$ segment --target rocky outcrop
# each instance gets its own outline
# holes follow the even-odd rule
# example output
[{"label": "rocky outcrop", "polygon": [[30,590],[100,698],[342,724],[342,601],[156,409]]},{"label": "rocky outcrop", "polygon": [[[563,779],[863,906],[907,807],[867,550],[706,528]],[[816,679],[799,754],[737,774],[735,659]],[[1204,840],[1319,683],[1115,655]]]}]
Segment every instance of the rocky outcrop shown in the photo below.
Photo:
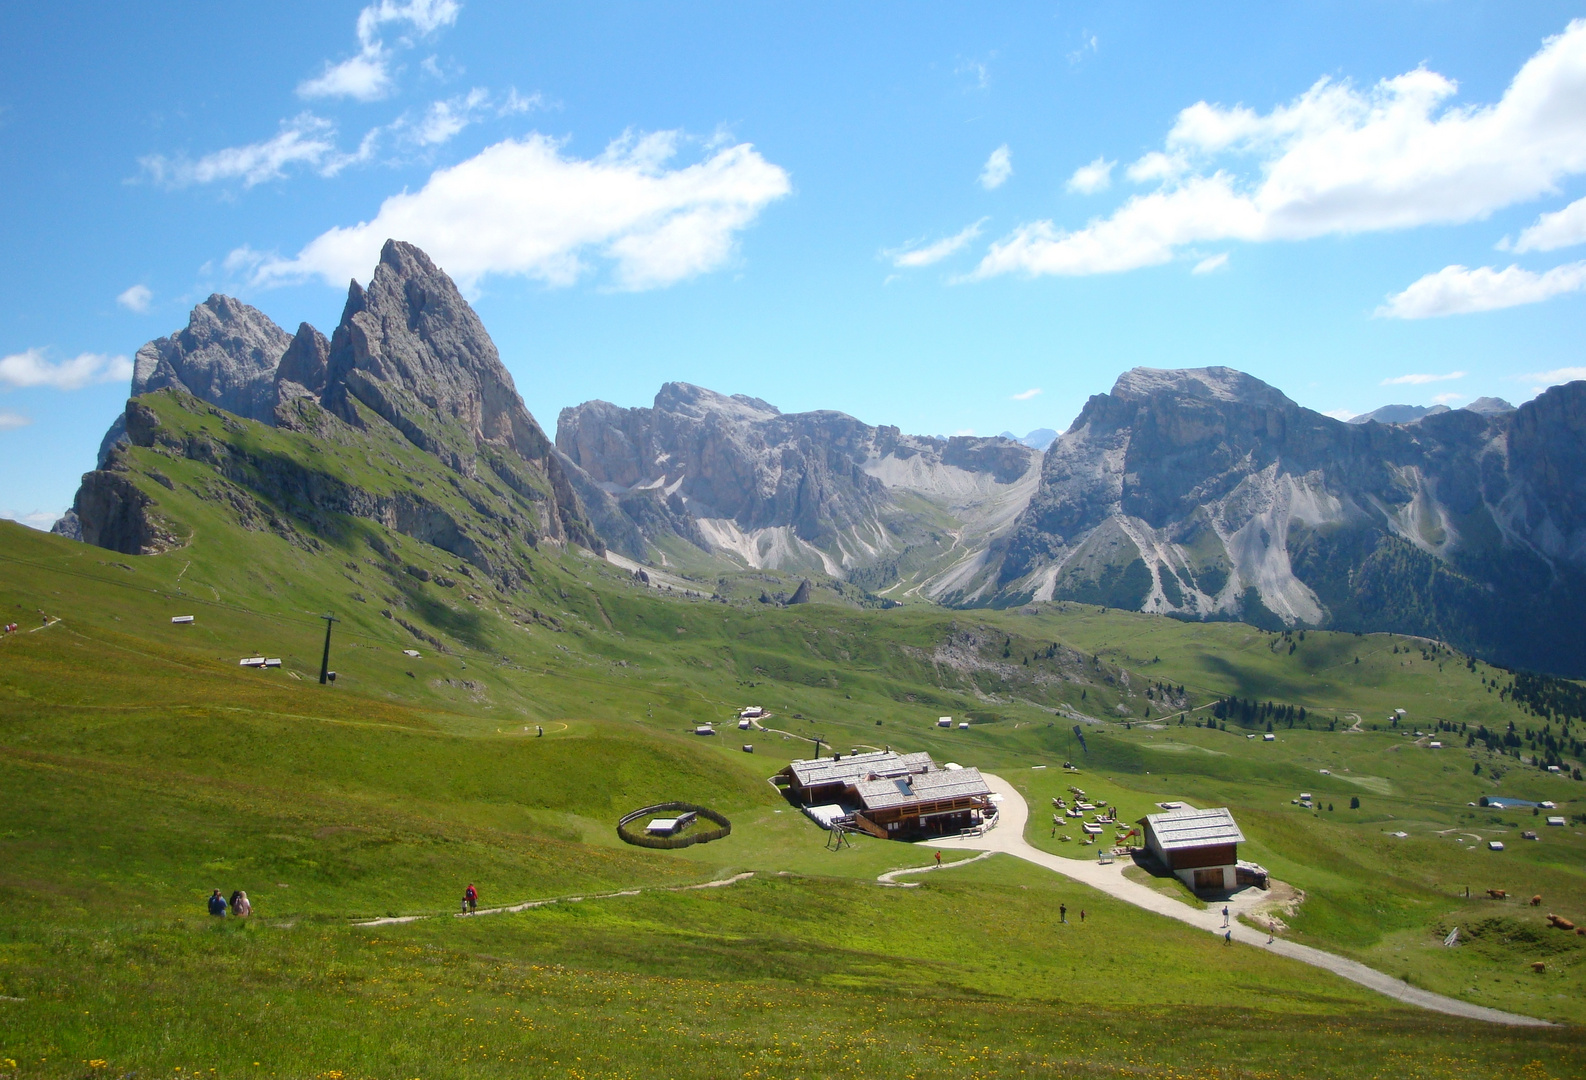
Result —
[{"label": "rocky outcrop", "polygon": [[281,356],[275,372],[276,405],[301,397],[320,398],[326,389],[330,347],[330,341],[311,325],[304,321]]},{"label": "rocky outcrop", "polygon": [[71,514],[78,524],[78,539],[93,545],[130,555],[157,554],[180,546],[183,540],[153,511],[153,500],[126,475],[111,468],[85,474],[75,498]]},{"label": "rocky outcrop", "polygon": [[561,411],[556,445],[565,457],[611,498],[649,543],[674,534],[703,549],[757,567],[799,567],[839,575],[901,551],[912,542],[951,544],[950,539],[915,536],[897,497],[902,490],[925,496],[967,515],[1030,478],[1040,453],[1009,439],[960,438],[944,441],[903,435],[896,427],[874,427],[834,410],[786,415],[766,401],[743,395],[727,396],[682,382],[663,385],[651,407],[626,409],[598,400]]},{"label": "rocky outcrop", "polygon": [[1198,618],[1241,618],[1264,625],[1310,625],[1429,634],[1498,656],[1558,656],[1526,615],[1578,595],[1586,576],[1586,382],[1556,387],[1517,410],[1455,410],[1421,416],[1412,424],[1345,424],[1300,407],[1274,388],[1229,368],[1168,371],[1137,369],[1120,378],[1110,394],[1094,396],[1045,456],[1039,489],[984,574],[947,599],[962,603],[1070,599]]}]

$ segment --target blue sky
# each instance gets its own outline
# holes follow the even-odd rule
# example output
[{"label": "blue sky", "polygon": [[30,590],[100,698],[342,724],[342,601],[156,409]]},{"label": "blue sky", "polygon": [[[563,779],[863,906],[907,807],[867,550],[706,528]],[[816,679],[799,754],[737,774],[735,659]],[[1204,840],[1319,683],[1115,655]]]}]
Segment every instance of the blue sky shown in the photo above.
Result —
[{"label": "blue sky", "polygon": [[924,435],[1066,427],[1085,400],[1130,366],[1236,365],[1322,412],[1358,413],[1389,402],[1460,404],[1488,393],[1519,402],[1550,382],[1580,377],[1586,263],[1586,28],[1581,5],[1448,2],[1243,4],[595,4],[548,7],[463,0],[309,4],[5,5],[0,17],[0,433],[0,512],[45,525],[66,506],[126,393],[129,359],[144,342],[185,326],[188,309],[215,290],[242,297],[291,330],[304,319],[328,332],[338,320],[349,275],[365,279],[386,234],[420,243],[466,287],[533,413],[552,431],[560,408],[593,398],[640,406],[668,379],[763,397],[787,411],[829,407]]}]

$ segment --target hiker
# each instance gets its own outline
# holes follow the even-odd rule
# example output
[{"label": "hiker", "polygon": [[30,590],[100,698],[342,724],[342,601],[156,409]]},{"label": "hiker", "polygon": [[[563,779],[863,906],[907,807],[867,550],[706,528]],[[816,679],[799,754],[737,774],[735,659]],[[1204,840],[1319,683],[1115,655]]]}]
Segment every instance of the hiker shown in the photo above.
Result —
[{"label": "hiker", "polygon": [[1087,915],[1086,909],[1080,909],[1080,917],[1081,923],[1085,922]]},{"label": "hiker", "polygon": [[1066,904],[1060,904],[1060,923],[1066,923]]},{"label": "hiker", "polygon": [[1230,915],[1229,908],[1225,905],[1222,911],[1222,915],[1224,920],[1224,926],[1230,926],[1229,913]]},{"label": "hiker", "polygon": [[1231,928],[1225,931],[1225,945],[1231,945]]},{"label": "hiker", "polygon": [[245,892],[239,890],[233,898],[231,906],[233,915],[239,917],[249,917],[252,912],[251,904]]},{"label": "hiker", "polygon": [[937,866],[941,866],[942,856],[940,850],[935,853],[935,862]]},{"label": "hiker", "polygon": [[1266,943],[1270,944],[1273,942],[1275,935],[1275,923],[1271,920],[1269,920],[1269,936]]},{"label": "hiker", "polygon": [[227,903],[232,915],[238,914],[238,902],[239,898],[242,894],[240,890],[234,890],[228,899]]},{"label": "hiker", "polygon": [[220,890],[216,887],[208,901],[208,909],[211,916],[225,917],[227,913],[227,901],[221,894]]},{"label": "hiker", "polygon": [[464,904],[466,909],[469,914],[475,913],[477,907],[478,893],[476,888],[471,882],[465,890],[464,897]]},{"label": "hiker", "polygon": [[539,725],[536,725],[537,737],[543,737],[543,726]]}]

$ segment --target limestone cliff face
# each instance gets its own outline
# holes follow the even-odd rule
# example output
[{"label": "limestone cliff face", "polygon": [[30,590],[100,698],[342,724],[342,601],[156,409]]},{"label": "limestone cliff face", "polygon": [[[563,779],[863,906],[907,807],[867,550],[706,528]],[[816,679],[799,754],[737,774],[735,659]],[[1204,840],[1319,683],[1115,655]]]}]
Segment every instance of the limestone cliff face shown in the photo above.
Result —
[{"label": "limestone cliff face", "polygon": [[674,533],[706,551],[724,553],[752,566],[808,567],[839,575],[901,551],[911,541],[896,498],[902,489],[945,501],[961,512],[997,499],[1032,475],[1040,453],[1004,438],[938,440],[905,436],[895,427],[874,427],[834,410],[787,415],[763,400],[743,395],[727,396],[682,382],[663,385],[651,407],[626,409],[598,400],[562,411],[557,425],[557,448],[616,502],[649,541]]},{"label": "limestone cliff face", "polygon": [[[1563,640],[1544,641],[1530,613],[1578,602],[1586,585],[1586,382],[1556,387],[1515,411],[1461,409],[1417,418],[1414,424],[1345,424],[1300,407],[1274,388],[1229,368],[1168,371],[1137,369],[1121,377],[1110,394],[1094,396],[1045,456],[1038,490],[987,572],[948,600],[967,602],[1067,599],[1201,618],[1240,618],[1266,625],[1306,625],[1430,634],[1502,657],[1562,656]],[[1571,668],[1586,670],[1586,651]]]}]

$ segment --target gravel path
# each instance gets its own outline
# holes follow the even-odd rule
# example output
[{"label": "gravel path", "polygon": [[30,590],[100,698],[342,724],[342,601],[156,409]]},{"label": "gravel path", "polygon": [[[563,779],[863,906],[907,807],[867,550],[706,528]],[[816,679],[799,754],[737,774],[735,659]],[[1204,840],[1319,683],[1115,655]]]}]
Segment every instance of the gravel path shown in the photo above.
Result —
[{"label": "gravel path", "polygon": [[1021,858],[1091,886],[1128,903],[1221,936],[1230,928],[1235,941],[1320,967],[1400,1001],[1445,1014],[1494,1023],[1519,1026],[1550,1026],[1546,1021],[1472,1004],[1417,988],[1351,959],[1281,939],[1268,943],[1267,934],[1240,923],[1237,919],[1264,899],[1260,889],[1247,889],[1229,901],[1231,927],[1224,927],[1221,903],[1201,911],[1123,876],[1122,870],[1133,863],[1126,858],[1107,866],[1095,861],[1063,858],[1037,849],[1023,838],[1029,810],[1023,796],[1002,777],[981,772],[992,790],[1001,796],[999,825],[983,836],[945,839],[921,845],[934,848],[1000,852]]}]

